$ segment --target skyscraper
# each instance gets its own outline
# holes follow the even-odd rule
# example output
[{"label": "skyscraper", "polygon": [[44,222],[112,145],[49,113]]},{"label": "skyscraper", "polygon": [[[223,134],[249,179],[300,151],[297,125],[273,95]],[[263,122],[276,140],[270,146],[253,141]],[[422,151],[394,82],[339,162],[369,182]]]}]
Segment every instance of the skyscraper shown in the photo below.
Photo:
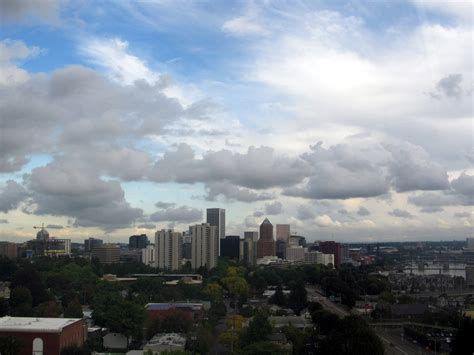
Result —
[{"label": "skyscraper", "polygon": [[276,254],[275,241],[273,237],[273,226],[269,220],[266,217],[260,226],[260,238],[257,244],[257,258],[262,258],[265,256],[275,256]]},{"label": "skyscraper", "polygon": [[155,266],[161,269],[174,270],[179,270],[181,266],[182,256],[182,247],[183,243],[182,238],[182,234],[178,232],[174,232],[171,230],[162,230],[155,233]]},{"label": "skyscraper", "polygon": [[290,225],[288,224],[277,224],[276,227],[276,239],[279,240],[283,240],[287,243],[289,242],[290,234]]},{"label": "skyscraper", "polygon": [[218,228],[207,223],[203,223],[188,227],[192,238],[192,261],[191,259],[192,268],[196,269],[204,265],[208,269],[214,268],[217,264],[218,253],[219,247]]},{"label": "skyscraper", "polygon": [[215,226],[218,227],[218,238],[222,239],[225,238],[225,226],[226,222],[225,217],[225,209],[217,208],[210,208],[208,209],[207,210],[207,223],[211,225],[211,226]]},{"label": "skyscraper", "polygon": [[132,235],[129,239],[129,248],[132,249],[145,249],[148,244],[148,238],[145,233],[140,235]]}]

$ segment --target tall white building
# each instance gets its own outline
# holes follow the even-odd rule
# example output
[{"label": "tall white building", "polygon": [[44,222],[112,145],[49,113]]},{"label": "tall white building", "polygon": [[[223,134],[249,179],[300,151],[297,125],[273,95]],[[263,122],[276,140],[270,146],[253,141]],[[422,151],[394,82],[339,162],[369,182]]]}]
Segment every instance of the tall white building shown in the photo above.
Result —
[{"label": "tall white building", "polygon": [[181,266],[182,262],[182,248],[183,242],[181,233],[170,230],[163,230],[155,232],[155,256],[156,258],[155,263],[156,267],[161,269],[174,270],[179,270]]},{"label": "tall white building", "polygon": [[188,228],[192,238],[192,256],[191,263],[193,269],[197,269],[202,266],[204,266],[208,269],[212,269],[216,266],[219,253],[219,247],[218,228],[207,223],[193,225]]},{"label": "tall white building", "polygon": [[141,249],[142,255],[142,263],[149,266],[156,266],[156,249],[154,244],[149,244],[151,245],[147,245],[145,249]]}]

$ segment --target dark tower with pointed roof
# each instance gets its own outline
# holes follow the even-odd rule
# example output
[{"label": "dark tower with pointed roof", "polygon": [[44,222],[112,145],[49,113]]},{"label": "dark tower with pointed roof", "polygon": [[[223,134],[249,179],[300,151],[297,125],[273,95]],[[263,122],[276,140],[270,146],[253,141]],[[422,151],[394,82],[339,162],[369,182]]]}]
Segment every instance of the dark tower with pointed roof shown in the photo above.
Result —
[{"label": "dark tower with pointed roof", "polygon": [[257,258],[262,258],[266,256],[276,256],[276,246],[275,241],[273,237],[273,226],[269,220],[266,217],[260,226],[260,238],[257,244]]}]

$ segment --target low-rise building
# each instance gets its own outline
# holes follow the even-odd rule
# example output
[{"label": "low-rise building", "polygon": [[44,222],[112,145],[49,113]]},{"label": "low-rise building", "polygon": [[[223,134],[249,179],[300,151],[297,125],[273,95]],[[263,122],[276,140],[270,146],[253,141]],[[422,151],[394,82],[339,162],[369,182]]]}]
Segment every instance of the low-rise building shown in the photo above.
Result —
[{"label": "low-rise building", "polygon": [[8,242],[4,241],[0,241],[0,256],[5,256],[11,259],[13,259],[17,257],[18,253],[18,245],[15,243]]},{"label": "low-rise building", "polygon": [[80,319],[58,318],[45,318],[15,317],[5,316],[0,319],[0,336],[11,336],[17,338],[21,341],[21,349],[17,355],[29,355],[34,354],[43,355],[60,355],[62,349],[71,346],[82,347],[87,339],[87,326],[84,320]]},{"label": "low-rise building", "polygon": [[159,333],[154,336],[143,348],[144,351],[150,351],[159,353],[167,351],[171,352],[172,351],[184,351],[186,343],[186,338],[184,335],[176,333]]},{"label": "low-rise building", "polygon": [[96,247],[92,249],[91,255],[94,259],[94,257],[98,258],[101,263],[104,264],[108,264],[119,263],[120,261],[120,248],[118,245],[114,244],[103,244],[103,245]]},{"label": "low-rise building", "polygon": [[145,308],[149,318],[153,318],[160,317],[165,318],[169,316],[179,314],[190,321],[202,319],[204,312],[204,308],[202,303],[150,303],[145,306]]}]

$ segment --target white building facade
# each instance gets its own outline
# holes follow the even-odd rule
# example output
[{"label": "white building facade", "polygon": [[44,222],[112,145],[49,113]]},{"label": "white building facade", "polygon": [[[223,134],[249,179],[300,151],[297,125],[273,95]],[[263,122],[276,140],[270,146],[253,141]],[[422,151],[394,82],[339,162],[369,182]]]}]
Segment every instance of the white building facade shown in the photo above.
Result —
[{"label": "white building facade", "polygon": [[182,245],[183,247],[182,233],[171,231],[173,230],[163,230],[155,232],[155,266],[163,270],[180,270],[182,263]]},{"label": "white building facade", "polygon": [[219,253],[219,245],[218,228],[207,223],[194,225],[189,227],[189,232],[192,239],[192,256],[191,262],[193,270],[203,266],[209,269],[214,268],[217,264],[217,260]]}]

